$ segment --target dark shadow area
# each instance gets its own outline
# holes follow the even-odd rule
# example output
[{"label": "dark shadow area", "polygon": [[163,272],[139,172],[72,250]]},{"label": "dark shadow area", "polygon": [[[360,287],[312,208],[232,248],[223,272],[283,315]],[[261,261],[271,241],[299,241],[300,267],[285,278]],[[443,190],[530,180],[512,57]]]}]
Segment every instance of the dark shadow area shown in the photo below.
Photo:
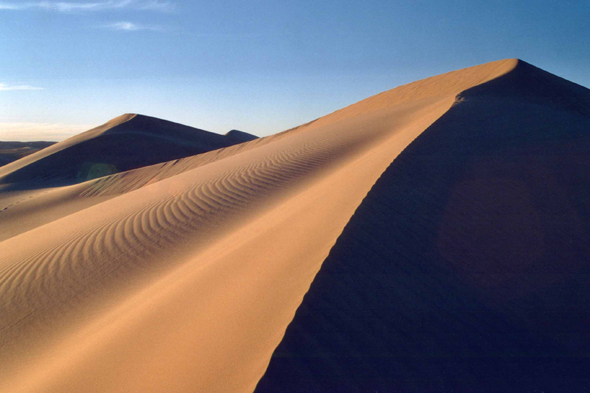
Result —
[{"label": "dark shadow area", "polygon": [[13,183],[34,179],[69,179],[72,184],[92,179],[93,168],[101,167],[111,169],[111,173],[102,174],[107,175],[202,153],[218,147],[207,145],[203,146],[180,143],[160,138],[151,137],[147,138],[143,135],[131,133],[104,135],[77,144],[32,163],[12,173],[4,178],[4,182]]},{"label": "dark shadow area", "polygon": [[57,142],[46,142],[42,141],[38,142],[17,142],[7,141],[9,142],[0,141],[0,167],[9,163],[12,162],[50,146]]},{"label": "dark shadow area", "polygon": [[[524,63],[511,74],[462,94],[461,101],[416,140],[386,170],[354,214],[317,275],[257,387],[256,392],[590,392],[590,128],[588,90],[544,74],[536,75],[537,69]],[[538,87],[545,82],[554,87]]]}]

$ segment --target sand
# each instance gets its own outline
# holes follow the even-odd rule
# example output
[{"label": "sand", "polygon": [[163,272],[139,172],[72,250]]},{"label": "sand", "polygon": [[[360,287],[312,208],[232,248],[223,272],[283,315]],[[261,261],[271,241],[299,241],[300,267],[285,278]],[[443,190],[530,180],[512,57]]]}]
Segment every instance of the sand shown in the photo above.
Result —
[{"label": "sand", "polygon": [[26,156],[34,153],[40,150],[50,146],[56,142],[45,142],[41,141],[35,142],[8,142],[0,141],[0,166],[2,166],[22,158]]},{"label": "sand", "polygon": [[[426,342],[450,342],[437,349],[440,357],[455,355],[456,334],[448,330],[467,320],[467,325],[495,338],[502,329],[483,328],[496,314],[522,306],[515,301],[541,292],[560,279],[526,280],[534,262],[547,269],[553,259],[536,257],[498,272],[511,278],[488,277],[513,255],[526,259],[523,250],[541,247],[526,213],[517,218],[497,216],[515,199],[518,210],[529,205],[519,186],[510,187],[503,198],[485,198],[511,181],[496,174],[505,167],[510,175],[527,174],[533,194],[549,189],[550,206],[564,206],[568,197],[550,193],[565,182],[581,201],[586,194],[573,188],[587,174],[580,168],[553,186],[528,175],[537,167],[535,159],[520,163],[519,138],[485,137],[497,129],[510,130],[522,125],[525,136],[542,127],[543,133],[525,140],[523,149],[534,152],[554,144],[551,121],[569,126],[559,157],[571,157],[571,149],[582,149],[574,160],[586,161],[583,130],[587,128],[587,91],[517,60],[504,60],[438,76],[393,89],[286,132],[254,140],[238,130],[214,137],[143,116],[125,115],[101,127],[0,168],[0,222],[2,226],[0,241],[0,390],[14,392],[172,392],[333,391],[333,387],[361,387],[446,387],[427,382],[453,380],[470,373],[458,366],[446,373],[435,365],[419,363],[404,375],[403,356],[425,356]],[[167,138],[178,144],[201,146],[203,154],[146,161],[140,150],[126,158],[134,168],[118,163],[113,173],[84,181],[79,177],[80,163],[66,154],[89,142],[96,157],[111,165],[120,153],[112,153],[112,141],[101,137],[136,120],[133,130],[149,141],[162,139],[162,129],[172,128]],[[567,239],[559,239],[560,223],[580,207],[577,200],[562,208],[549,207],[541,212],[539,220],[550,223],[550,245],[565,244],[573,237],[584,239],[587,216],[566,225]],[[435,288],[441,277],[451,277],[438,291],[400,296],[382,269],[392,269],[387,255],[402,255],[409,265],[399,267],[415,288]],[[437,335],[426,333],[432,322],[417,333],[397,333],[415,327],[408,318],[418,298],[429,304],[442,298],[442,306],[421,308],[446,330]],[[391,361],[365,364],[359,370],[341,359],[371,358],[377,346]],[[557,343],[566,355],[586,336],[573,328]],[[516,319],[517,328],[533,330],[542,319],[542,306],[525,321]],[[495,244],[506,244],[511,231],[524,231],[523,240],[495,255]],[[509,89],[532,74],[546,89]],[[523,122],[519,108],[542,107],[546,118],[525,114],[529,122]],[[333,284],[334,270],[352,268],[356,275],[336,273],[353,281]],[[586,267],[583,261],[556,273],[570,275]],[[211,140],[244,142],[216,150]],[[463,355],[486,347],[474,338]],[[478,224],[488,216],[501,217],[482,230]],[[481,248],[483,273],[467,262],[478,259]],[[428,260],[433,246],[446,262]],[[468,304],[449,315],[449,308],[456,300]],[[485,310],[489,315],[471,322],[469,315]],[[544,160],[552,169],[572,163]],[[579,243],[569,253],[583,255],[586,248]],[[406,384],[421,372],[424,384]],[[392,350],[406,336],[406,351]],[[519,348],[526,354],[533,344],[524,341]],[[508,235],[495,234],[508,221]],[[495,180],[481,185],[482,172]],[[280,361],[292,357],[296,347],[300,361]],[[509,116],[501,114],[506,105],[512,105]]]}]

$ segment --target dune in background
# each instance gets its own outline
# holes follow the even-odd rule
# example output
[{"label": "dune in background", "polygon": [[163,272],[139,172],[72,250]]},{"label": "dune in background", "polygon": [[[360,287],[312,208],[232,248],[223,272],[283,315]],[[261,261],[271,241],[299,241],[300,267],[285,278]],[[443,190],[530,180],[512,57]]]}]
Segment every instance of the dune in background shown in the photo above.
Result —
[{"label": "dune in background", "polygon": [[56,142],[45,142],[41,141],[35,142],[6,142],[0,141],[0,166],[2,166],[36,152],[40,150],[50,146]]},{"label": "dune in background", "polygon": [[[51,146],[10,164],[0,168],[0,210],[3,214],[3,230],[0,234],[0,241],[95,204],[108,198],[76,199],[89,185],[75,186],[98,178],[104,179],[110,175],[172,160],[171,165],[176,164],[176,160],[257,139],[255,135],[232,129],[225,136],[163,120],[136,114],[125,114],[98,127]],[[143,184],[154,180],[154,176],[161,178],[169,171],[150,170],[144,173]]]},{"label": "dune in background", "polygon": [[7,189],[8,185],[17,184],[19,188],[25,188],[29,182],[31,188],[38,188],[39,181],[44,181],[53,186],[78,183],[88,180],[149,165],[194,155],[228,146],[256,138],[255,136],[233,130],[226,135],[221,135],[163,120],[136,114],[125,114],[108,122],[103,125],[60,142],[22,159],[0,168],[0,183]]},{"label": "dune in background", "polygon": [[[585,333],[588,299],[588,215],[589,103],[589,91],[518,60],[503,60],[430,78],[385,92],[291,130],[258,140],[235,129],[222,136],[143,116],[125,115],[104,125],[0,168],[0,256],[0,390],[14,392],[134,392],[370,391],[379,390],[425,391],[500,390],[507,387],[580,387],[587,382],[589,336]],[[86,162],[104,163],[94,174],[84,166]],[[130,149],[127,142],[138,139],[145,143]]]}]

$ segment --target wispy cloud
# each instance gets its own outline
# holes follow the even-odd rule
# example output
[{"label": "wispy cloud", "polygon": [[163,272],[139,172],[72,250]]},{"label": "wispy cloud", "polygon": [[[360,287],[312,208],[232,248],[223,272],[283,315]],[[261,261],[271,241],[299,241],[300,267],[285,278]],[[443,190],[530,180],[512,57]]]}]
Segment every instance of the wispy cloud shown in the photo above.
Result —
[{"label": "wispy cloud", "polygon": [[29,90],[44,90],[42,89],[44,88],[27,85],[9,85],[2,83],[0,83],[0,91],[8,91]]},{"label": "wispy cloud", "polygon": [[6,123],[0,122],[0,139],[7,141],[38,141],[42,140],[49,141],[61,141],[79,133],[96,127],[96,125],[76,124],[46,123],[27,123],[23,122],[11,123]]},{"label": "wispy cloud", "polygon": [[147,25],[143,25],[127,21],[121,21],[113,23],[104,25],[102,27],[110,30],[119,31],[125,31],[129,32],[145,30],[143,31],[162,31],[166,30],[161,26]]},{"label": "wispy cloud", "polygon": [[169,1],[155,0],[110,0],[106,1],[64,2],[47,1],[25,2],[0,2],[0,10],[40,10],[61,12],[65,13],[84,12],[102,11],[131,9],[140,10],[147,10],[165,12],[173,11],[176,7],[175,3]]}]

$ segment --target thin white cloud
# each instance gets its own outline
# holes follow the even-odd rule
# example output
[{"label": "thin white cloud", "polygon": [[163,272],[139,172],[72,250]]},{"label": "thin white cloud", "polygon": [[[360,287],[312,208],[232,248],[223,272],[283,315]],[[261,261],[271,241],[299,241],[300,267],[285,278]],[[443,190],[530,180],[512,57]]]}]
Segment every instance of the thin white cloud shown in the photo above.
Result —
[{"label": "thin white cloud", "polygon": [[138,10],[149,10],[154,11],[169,12],[175,9],[175,3],[169,1],[155,0],[107,0],[109,1],[77,2],[63,2],[47,1],[25,2],[0,2],[0,10],[41,10],[61,12],[65,13],[84,12],[102,11],[131,9]]},{"label": "thin white cloud", "polygon": [[0,91],[17,91],[22,90],[20,91],[27,90],[44,90],[42,89],[44,88],[27,85],[9,85],[2,83],[0,83]]},{"label": "thin white cloud", "polygon": [[125,21],[121,21],[101,26],[104,28],[117,31],[125,31],[129,32],[145,30],[148,31],[164,31],[164,28],[160,26],[151,26],[138,24],[133,22]]},{"label": "thin white cloud", "polygon": [[96,125],[76,124],[46,123],[27,123],[23,122],[11,123],[4,123],[0,122],[0,140],[5,141],[60,141],[68,138],[72,136],[96,127]]}]

